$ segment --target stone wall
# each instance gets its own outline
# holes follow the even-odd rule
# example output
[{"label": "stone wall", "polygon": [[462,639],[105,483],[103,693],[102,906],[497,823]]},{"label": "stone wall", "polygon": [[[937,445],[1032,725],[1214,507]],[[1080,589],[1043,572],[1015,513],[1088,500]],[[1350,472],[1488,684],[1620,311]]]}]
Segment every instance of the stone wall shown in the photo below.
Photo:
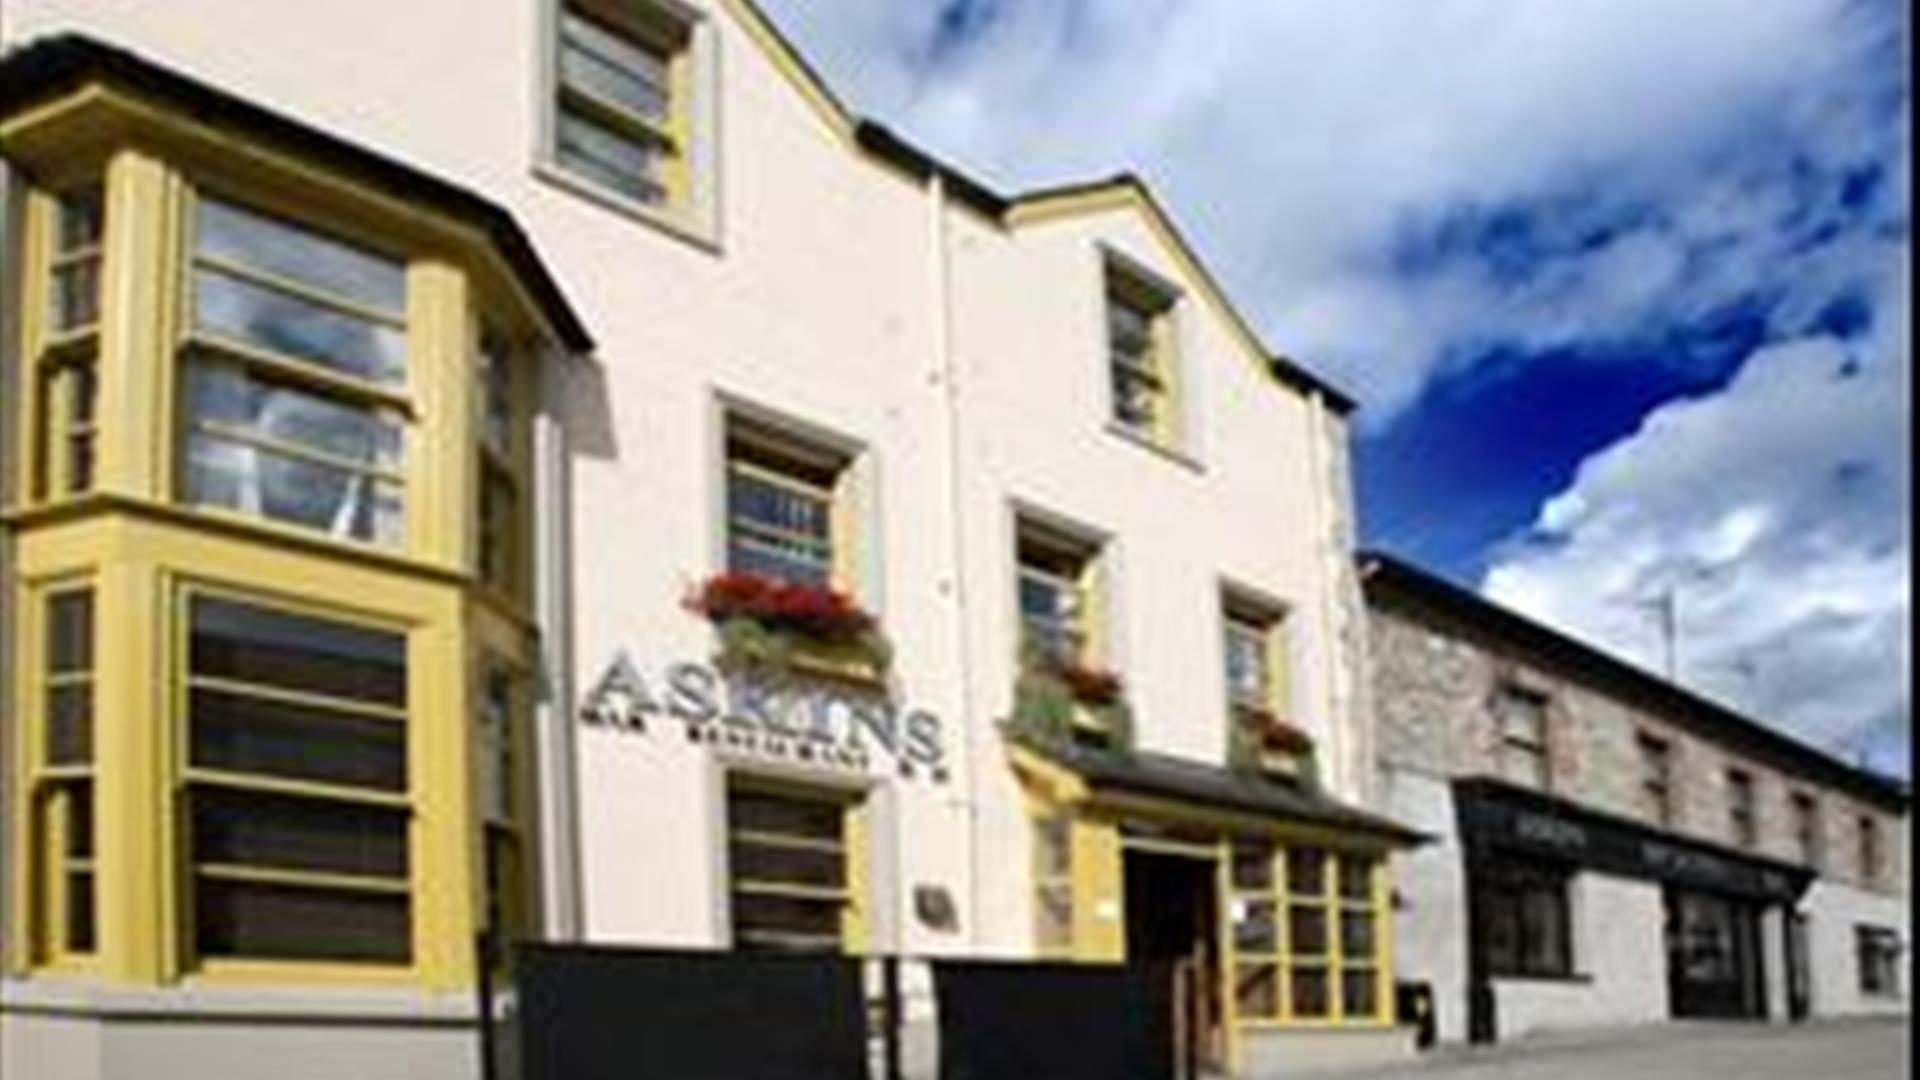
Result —
[{"label": "stone wall", "polygon": [[[1544,695],[1548,702],[1551,785],[1554,795],[1608,813],[1650,821],[1655,815],[1644,796],[1638,736],[1643,732],[1665,739],[1672,749],[1672,831],[1704,840],[1736,847],[1727,776],[1729,768],[1743,769],[1754,778],[1759,853],[1794,863],[1801,859],[1791,808],[1791,794],[1802,790],[1815,796],[1822,828],[1818,864],[1824,877],[1890,895],[1904,895],[1908,846],[1907,822],[1835,789],[1753,759],[1696,735],[1684,716],[1656,713],[1576,670],[1525,654],[1519,647],[1426,608],[1378,595],[1371,597],[1370,644],[1377,743],[1383,769],[1439,776],[1499,775],[1499,734],[1492,702],[1505,686]],[[1865,814],[1879,821],[1883,867],[1874,882],[1862,878],[1858,821]]]}]

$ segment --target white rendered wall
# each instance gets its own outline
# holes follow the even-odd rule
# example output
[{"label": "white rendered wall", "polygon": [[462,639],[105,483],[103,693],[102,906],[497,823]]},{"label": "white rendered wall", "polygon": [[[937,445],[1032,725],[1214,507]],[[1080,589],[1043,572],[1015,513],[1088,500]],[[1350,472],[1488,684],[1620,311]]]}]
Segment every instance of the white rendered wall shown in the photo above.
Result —
[{"label": "white rendered wall", "polygon": [[[1803,899],[1799,910],[1807,919],[1812,1014],[1817,1017],[1836,1017],[1910,1014],[1913,989],[1911,965],[1912,944],[1910,910],[1907,898],[1871,892],[1827,879],[1817,880]],[[1862,924],[1895,931],[1904,947],[1899,965],[1900,993],[1893,997],[1867,996],[1861,993],[1854,930]]]},{"label": "white rendered wall", "polygon": [[1656,884],[1584,872],[1576,876],[1571,887],[1574,925],[1574,964],[1578,977],[1570,980],[1495,979],[1498,1038],[1505,1040],[1556,1031],[1636,1025],[1664,1021],[1669,1015],[1662,889]]},{"label": "white rendered wall", "polygon": [[1393,861],[1394,886],[1400,902],[1395,914],[1395,979],[1428,983],[1432,988],[1438,1041],[1459,1042],[1467,1039],[1468,931],[1463,853],[1456,836],[1452,787],[1445,779],[1405,769],[1383,770],[1380,786],[1383,811],[1393,819],[1435,838],[1432,842],[1396,856]]}]

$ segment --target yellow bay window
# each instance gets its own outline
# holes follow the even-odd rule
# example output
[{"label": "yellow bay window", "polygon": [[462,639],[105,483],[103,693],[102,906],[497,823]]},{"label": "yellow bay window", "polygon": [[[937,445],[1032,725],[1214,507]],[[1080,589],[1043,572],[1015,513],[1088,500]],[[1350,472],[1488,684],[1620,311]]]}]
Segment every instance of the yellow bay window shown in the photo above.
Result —
[{"label": "yellow bay window", "polygon": [[32,489],[38,499],[53,499],[86,493],[93,487],[97,454],[99,324],[101,309],[101,270],[105,223],[103,192],[95,183],[62,192],[43,203],[48,251],[45,278],[44,329],[39,333],[35,379],[39,435]]},{"label": "yellow bay window", "polygon": [[1267,841],[1237,841],[1230,867],[1234,998],[1238,1020],[1250,1024],[1381,1023],[1388,1019],[1384,869],[1377,856],[1336,852],[1310,845],[1280,847]]},{"label": "yellow bay window", "polygon": [[54,961],[91,954],[95,948],[97,919],[94,856],[95,665],[93,590],[85,585],[63,585],[43,592],[39,614],[42,620],[39,746],[34,768],[35,895],[45,916],[36,949],[42,960]]}]

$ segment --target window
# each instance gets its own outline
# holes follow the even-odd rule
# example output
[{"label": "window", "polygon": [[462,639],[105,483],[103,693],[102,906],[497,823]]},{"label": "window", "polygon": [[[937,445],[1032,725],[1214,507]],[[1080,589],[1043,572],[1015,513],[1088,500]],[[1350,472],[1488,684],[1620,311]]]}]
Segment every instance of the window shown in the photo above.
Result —
[{"label": "window", "polygon": [[209,197],[198,205],[193,278],[193,338],[185,362],[185,498],[192,503],[229,509],[315,530],[337,538],[398,546],[405,534],[405,463],[407,427],[406,266],[399,260]]},{"label": "window", "polygon": [[1754,847],[1758,841],[1754,779],[1750,773],[1739,769],[1729,769],[1726,775],[1728,795],[1729,819],[1732,837],[1735,843],[1744,847]]},{"label": "window", "polygon": [[1800,861],[1805,866],[1817,868],[1821,865],[1823,850],[1821,834],[1822,830],[1818,802],[1813,794],[1803,791],[1793,793],[1791,801],[1794,835]]},{"label": "window", "polygon": [[1234,846],[1231,867],[1235,996],[1241,1020],[1327,1020],[1372,1021],[1385,1017],[1384,981],[1381,965],[1385,949],[1380,860],[1373,857],[1309,847],[1280,849],[1266,843],[1242,842]]},{"label": "window", "polygon": [[1898,936],[1893,930],[1857,924],[1855,928],[1856,952],[1860,992],[1869,997],[1898,997],[1901,992],[1899,970],[1902,947]]},{"label": "window", "polygon": [[1286,696],[1286,656],[1282,634],[1282,618],[1275,614],[1229,603],[1224,620],[1225,679],[1230,706],[1237,712],[1263,713],[1284,719]]},{"label": "window", "polygon": [[480,581],[508,595],[515,595],[519,574],[522,501],[516,464],[519,426],[515,406],[515,353],[505,338],[491,331],[482,334],[479,362],[479,469],[477,520],[477,561]]},{"label": "window", "polygon": [[1547,699],[1538,694],[1508,686],[1499,693],[1496,706],[1496,719],[1499,728],[1501,773],[1508,781],[1539,790],[1547,790],[1551,785],[1548,708]]},{"label": "window", "polygon": [[1533,977],[1564,977],[1573,975],[1567,874],[1544,867],[1494,863],[1475,873],[1474,915],[1479,925],[1480,944],[1489,973],[1498,976]]},{"label": "window", "polygon": [[1664,826],[1671,825],[1674,821],[1672,782],[1672,745],[1669,740],[1649,733],[1642,733],[1636,738],[1641,768],[1641,780],[1640,791],[1644,815],[1649,822]]},{"label": "window", "polygon": [[858,909],[854,875],[855,825],[858,815],[848,800],[836,794],[761,784],[735,777],[728,787],[728,817],[733,937],[737,948],[757,950],[845,950],[855,943]]},{"label": "window", "polygon": [[1022,523],[1017,536],[1018,597],[1023,647],[1042,660],[1061,666],[1079,666],[1091,663],[1096,655],[1094,604],[1098,601],[1094,553],[1089,546],[1053,531]]},{"label": "window", "polygon": [[101,188],[92,185],[64,193],[52,199],[48,276],[47,332],[43,334],[36,367],[39,449],[33,490],[40,499],[79,495],[93,488],[97,448],[98,377],[97,360],[105,213]]},{"label": "window", "polygon": [[657,207],[685,203],[690,156],[689,61],[693,26],[676,10],[653,0],[567,0],[560,4],[557,32],[556,91],[552,153],[557,164],[569,173],[635,203]]},{"label": "window", "polygon": [[478,699],[476,761],[480,770],[477,786],[482,808],[481,823],[484,851],[488,926],[508,940],[523,938],[530,929],[524,894],[525,870],[524,844],[519,815],[517,733],[518,696],[514,671],[499,661],[490,658],[481,665]]},{"label": "window", "polygon": [[1063,812],[1037,816],[1034,821],[1034,869],[1036,896],[1036,941],[1042,955],[1058,956],[1070,953],[1073,946],[1072,818]]},{"label": "window", "polygon": [[1113,421],[1123,429],[1162,445],[1176,444],[1179,439],[1176,342],[1174,322],[1175,296],[1143,273],[1110,258],[1106,272],[1106,310]]},{"label": "window", "polygon": [[403,634],[198,593],[189,597],[187,809],[192,866],[192,940],[203,957],[406,964],[411,958],[406,639]]},{"label": "window", "polygon": [[729,421],[727,440],[727,567],[730,572],[752,574],[790,582],[825,587],[843,583],[848,576],[844,571],[849,552],[846,485],[849,462],[846,456],[820,449],[765,427],[738,419]]},{"label": "window", "polygon": [[35,761],[34,813],[40,864],[38,887],[46,915],[40,951],[48,959],[94,952],[96,920],[93,811],[95,626],[93,592],[87,587],[62,587],[43,594],[43,683],[40,696],[42,745]]},{"label": "window", "polygon": [[1858,818],[1858,855],[1861,880],[1868,884],[1878,884],[1883,874],[1884,860],[1878,822],[1870,816],[1863,815]]}]

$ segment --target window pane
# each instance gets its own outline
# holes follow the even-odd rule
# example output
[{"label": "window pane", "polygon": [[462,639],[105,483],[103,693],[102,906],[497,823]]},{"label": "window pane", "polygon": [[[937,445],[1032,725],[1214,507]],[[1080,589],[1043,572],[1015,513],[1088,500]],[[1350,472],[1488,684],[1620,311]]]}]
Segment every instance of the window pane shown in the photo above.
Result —
[{"label": "window pane", "polygon": [[1225,638],[1226,679],[1230,699],[1237,704],[1260,707],[1267,705],[1269,694],[1268,654],[1265,631],[1237,622],[1229,622]]},{"label": "window pane", "polygon": [[1313,848],[1294,848],[1287,851],[1288,885],[1291,895],[1319,897],[1324,895],[1326,890],[1325,866],[1326,854],[1324,850]]},{"label": "window pane", "polygon": [[1242,1019],[1271,1019],[1277,1017],[1279,1009],[1278,969],[1272,963],[1238,964],[1235,988],[1238,1013]]},{"label": "window pane", "polygon": [[1153,379],[1130,367],[1116,364],[1111,369],[1116,419],[1130,426],[1151,426],[1160,412],[1160,388]]},{"label": "window pane", "polygon": [[663,154],[657,144],[617,133],[577,111],[563,106],[557,114],[557,155],[562,166],[644,203],[658,203],[665,199],[666,189],[660,178]]},{"label": "window pane", "polygon": [[1037,820],[1035,831],[1038,858],[1037,863],[1039,873],[1049,876],[1064,876],[1071,871],[1071,826],[1068,817],[1057,815]]},{"label": "window pane", "polygon": [[47,602],[48,622],[47,645],[50,672],[56,673],[86,671],[93,667],[93,614],[92,595],[90,591],[68,591],[52,595]]},{"label": "window pane", "polygon": [[361,473],[210,435],[195,434],[188,439],[186,496],[190,502],[235,510],[316,530],[335,538],[360,540],[390,547],[401,544],[405,535],[405,496],[399,485]]},{"label": "window pane", "polygon": [[668,119],[670,107],[670,58],[641,41],[617,34],[569,11],[562,16],[561,77],[563,84],[662,124]]},{"label": "window pane", "polygon": [[96,323],[99,318],[100,262],[99,258],[83,258],[60,266],[54,270],[51,303],[54,328],[59,331],[73,330]]},{"label": "window pane", "polygon": [[1342,1010],[1346,1017],[1371,1017],[1376,1015],[1378,1010],[1378,980],[1375,972],[1368,970],[1346,970],[1342,977]]},{"label": "window pane", "polygon": [[772,533],[795,536],[804,541],[811,541],[813,546],[801,546],[800,550],[819,551],[831,541],[831,495],[825,491],[804,491],[779,483],[748,470],[737,468],[730,471],[728,496],[729,514],[733,520],[759,526]]},{"label": "window pane", "polygon": [[99,246],[104,236],[104,204],[103,191],[98,185],[64,193],[58,200],[56,245],[59,253],[69,253]]},{"label": "window pane", "polygon": [[767,833],[837,843],[842,839],[843,810],[838,804],[761,793],[736,791],[731,795],[729,808],[731,829],[736,832],[745,831]]},{"label": "window pane", "polygon": [[192,763],[200,767],[396,792],[407,790],[406,732],[402,723],[205,689],[194,689],[191,695]]},{"label": "window pane", "polygon": [[1339,861],[1339,887],[1341,896],[1348,900],[1372,900],[1374,861],[1366,858],[1343,857]]},{"label": "window pane", "polygon": [[66,950],[76,953],[91,953],[95,947],[95,879],[92,871],[80,870],[66,874]]},{"label": "window pane", "polygon": [[202,956],[403,963],[410,959],[410,911],[407,897],[204,879],[196,881],[197,949]]},{"label": "window pane", "polygon": [[1569,971],[1565,897],[1563,891],[1549,886],[1540,885],[1529,888],[1521,896],[1520,919],[1521,941],[1521,962],[1527,971],[1545,974],[1561,974]]},{"label": "window pane", "polygon": [[838,901],[735,892],[732,899],[735,934],[740,944],[752,946],[778,944],[770,938],[778,936],[798,936],[819,939],[815,944],[821,947],[836,947],[840,937],[843,905]]},{"label": "window pane", "polygon": [[483,336],[480,360],[483,395],[482,414],[482,443],[494,453],[504,458],[511,454],[513,421],[513,352],[509,344],[498,334],[490,332]]},{"label": "window pane", "polygon": [[1240,844],[1233,847],[1232,882],[1235,889],[1258,891],[1273,888],[1274,852],[1271,847],[1263,844],[1257,845]]},{"label": "window pane", "polygon": [[49,765],[75,765],[91,762],[93,755],[92,688],[88,682],[52,687],[48,693],[47,753]]},{"label": "window pane", "polygon": [[1341,913],[1341,951],[1344,958],[1351,959],[1367,959],[1372,957],[1376,948],[1375,919],[1371,912],[1349,912]]},{"label": "window pane", "polygon": [[199,208],[199,252],[265,272],[366,307],[401,317],[406,311],[406,264],[307,229],[211,199],[203,199]]},{"label": "window pane", "polygon": [[195,861],[287,870],[404,878],[408,870],[407,811],[332,801],[201,788],[191,793]]},{"label": "window pane", "polygon": [[73,860],[90,860],[94,857],[95,839],[93,784],[87,780],[63,781],[62,789],[66,814],[66,856]]},{"label": "window pane", "polygon": [[290,444],[354,464],[397,470],[404,465],[404,422],[396,411],[353,406],[336,400],[254,378],[240,365],[195,359],[187,368],[187,409],[192,420],[247,431],[275,442]]},{"label": "window pane", "polygon": [[842,852],[735,841],[731,846],[731,870],[735,880],[800,885],[839,889],[846,884],[845,860]]},{"label": "window pane", "polygon": [[1322,1018],[1329,1015],[1330,998],[1329,975],[1324,968],[1301,968],[1295,967],[1291,974],[1292,1008],[1293,1015],[1305,1018]]},{"label": "window pane", "polygon": [[1270,900],[1235,900],[1236,915],[1234,930],[1236,948],[1242,952],[1272,954],[1278,950],[1278,930],[1275,903]]},{"label": "window pane", "polygon": [[190,664],[194,673],[404,708],[407,694],[406,641],[400,634],[367,629],[221,599],[203,598],[193,604]]},{"label": "window pane", "polygon": [[387,385],[405,382],[406,336],[399,327],[327,308],[295,295],[231,276],[213,268],[201,268],[195,275],[196,325],[201,329],[277,353],[326,366],[347,375]]},{"label": "window pane", "polygon": [[1291,952],[1297,956],[1321,956],[1328,953],[1329,941],[1327,919],[1327,912],[1322,908],[1293,905],[1289,912],[1289,941]]}]

